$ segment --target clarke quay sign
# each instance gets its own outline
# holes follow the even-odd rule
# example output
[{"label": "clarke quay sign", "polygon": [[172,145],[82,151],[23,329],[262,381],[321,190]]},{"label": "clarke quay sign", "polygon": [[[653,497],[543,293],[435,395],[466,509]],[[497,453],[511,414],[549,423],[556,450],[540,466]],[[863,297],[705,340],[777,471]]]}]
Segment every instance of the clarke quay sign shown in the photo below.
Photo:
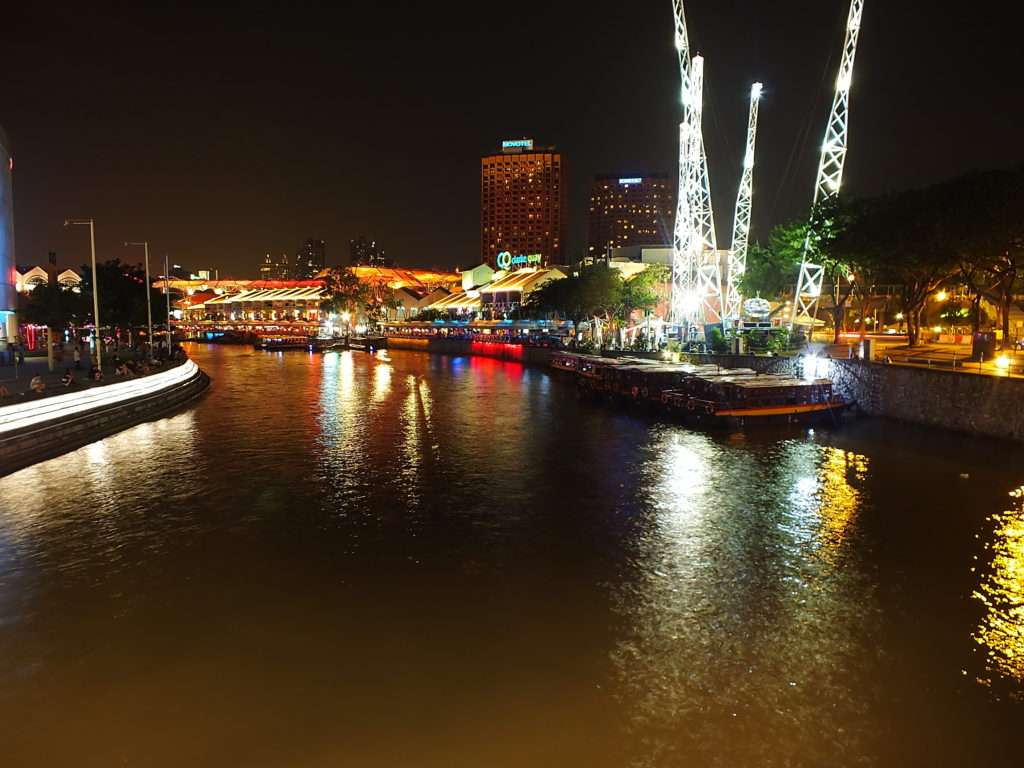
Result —
[{"label": "clarke quay sign", "polygon": [[498,269],[507,270],[529,266],[540,266],[542,261],[541,254],[520,255],[514,256],[508,251],[499,252],[496,258]]}]

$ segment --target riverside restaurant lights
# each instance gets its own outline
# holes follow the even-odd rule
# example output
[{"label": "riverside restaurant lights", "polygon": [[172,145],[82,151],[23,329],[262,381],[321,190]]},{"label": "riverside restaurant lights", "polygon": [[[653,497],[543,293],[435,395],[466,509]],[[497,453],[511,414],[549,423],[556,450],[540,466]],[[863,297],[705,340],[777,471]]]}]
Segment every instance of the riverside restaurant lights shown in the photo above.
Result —
[{"label": "riverside restaurant lights", "polygon": [[186,382],[198,373],[198,366],[191,360],[172,369],[133,380],[91,388],[87,390],[48,397],[30,402],[11,405],[0,408],[0,435],[40,423],[66,418],[75,414],[114,404],[144,395],[156,393]]}]

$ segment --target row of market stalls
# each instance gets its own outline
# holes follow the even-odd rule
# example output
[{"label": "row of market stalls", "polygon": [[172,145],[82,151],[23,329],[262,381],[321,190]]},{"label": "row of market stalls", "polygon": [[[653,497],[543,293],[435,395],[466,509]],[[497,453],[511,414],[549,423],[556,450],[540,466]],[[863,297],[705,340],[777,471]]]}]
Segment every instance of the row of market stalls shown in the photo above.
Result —
[{"label": "row of market stalls", "polygon": [[[483,264],[458,273],[426,273],[422,271],[369,268],[374,274],[356,275],[383,293],[381,320],[392,325],[418,321],[425,317],[462,323],[471,320],[506,320],[529,299],[530,294],[552,280],[564,278],[566,274],[557,268],[526,268],[510,272],[496,271]],[[291,328],[297,332],[314,331],[327,322],[320,307],[329,294],[324,280],[306,281],[220,281],[214,284],[191,281],[171,281],[171,290],[179,290],[184,294],[177,304],[181,325],[193,335],[206,331],[236,331],[259,334],[262,329],[276,333]],[[353,325],[365,318],[352,318]]]},{"label": "row of market stalls", "polygon": [[[470,319],[499,320],[507,319],[528,301],[530,295],[548,282],[566,277],[565,273],[557,268],[525,268],[510,272],[494,271],[484,264],[464,272],[462,284],[451,289],[431,296],[429,301],[418,300],[415,295],[397,297],[396,307],[385,316],[389,322],[412,321],[425,314],[434,319],[466,320]],[[482,283],[474,282],[483,279]]]}]

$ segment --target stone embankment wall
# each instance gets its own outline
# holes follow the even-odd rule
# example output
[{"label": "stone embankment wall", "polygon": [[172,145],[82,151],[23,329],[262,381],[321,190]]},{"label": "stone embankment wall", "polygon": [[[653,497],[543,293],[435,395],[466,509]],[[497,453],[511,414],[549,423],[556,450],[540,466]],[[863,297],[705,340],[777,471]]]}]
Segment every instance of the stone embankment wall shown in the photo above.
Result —
[{"label": "stone embankment wall", "polygon": [[[140,423],[167,416],[202,395],[209,385],[210,379],[197,367],[195,373],[186,380],[177,382],[163,389],[109,405],[103,405],[62,418],[58,418],[0,434],[0,477],[37,462],[60,455]],[[44,403],[48,398],[43,398],[33,402]]]},{"label": "stone embankment wall", "polygon": [[836,389],[847,398],[857,403],[858,408],[865,413],[977,435],[1024,441],[1024,380],[916,367],[871,363],[855,360],[835,360],[831,366]]},{"label": "stone embankment wall", "polygon": [[786,374],[799,375],[799,365],[798,358],[750,355],[719,355],[686,353],[682,355],[682,360],[696,365],[709,364],[715,364],[720,365],[724,368],[748,368],[761,373]]},{"label": "stone embankment wall", "polygon": [[[935,369],[867,362],[855,359],[834,359],[828,361],[828,376],[833,379],[835,391],[854,404],[861,413],[971,434],[1020,441],[1024,441],[1024,380]],[[717,363],[729,368],[745,367],[767,373],[802,374],[801,358],[745,356],[686,355],[689,361],[695,363]]]}]

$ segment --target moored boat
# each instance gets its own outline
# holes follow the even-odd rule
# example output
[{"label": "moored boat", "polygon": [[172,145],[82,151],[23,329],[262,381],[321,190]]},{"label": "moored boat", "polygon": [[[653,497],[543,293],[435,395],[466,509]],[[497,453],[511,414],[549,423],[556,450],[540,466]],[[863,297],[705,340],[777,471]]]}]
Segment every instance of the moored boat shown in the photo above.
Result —
[{"label": "moored boat", "polygon": [[551,367],[574,374],[582,391],[613,401],[649,405],[666,414],[706,423],[718,422],[745,423],[750,419],[763,420],[781,419],[793,421],[834,414],[848,406],[846,401],[833,393],[831,379],[806,380],[786,374],[761,373],[749,368],[724,368],[715,364],[691,365],[632,358],[611,358],[564,352],[552,356]]},{"label": "moored boat", "polygon": [[308,349],[311,345],[311,339],[307,337],[296,337],[292,336],[274,337],[267,336],[265,337],[260,337],[253,345],[255,349],[269,351],[276,351],[294,349]]}]

